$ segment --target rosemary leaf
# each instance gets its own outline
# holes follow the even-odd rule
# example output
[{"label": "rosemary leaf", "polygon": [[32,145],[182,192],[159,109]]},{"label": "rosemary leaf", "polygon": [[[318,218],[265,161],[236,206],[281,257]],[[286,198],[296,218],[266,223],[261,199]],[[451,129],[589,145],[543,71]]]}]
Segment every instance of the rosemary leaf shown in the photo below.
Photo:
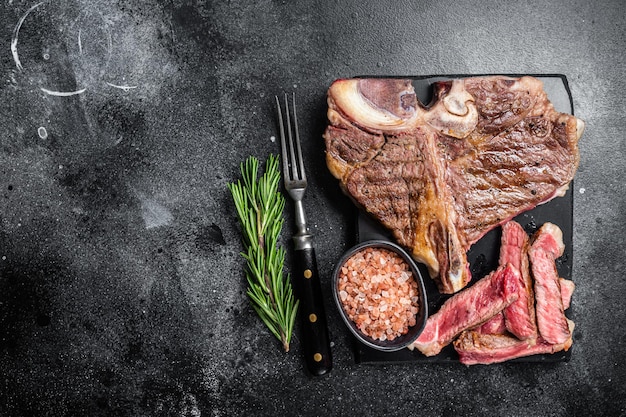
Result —
[{"label": "rosemary leaf", "polygon": [[259,159],[250,156],[241,164],[240,169],[242,178],[236,182],[227,184],[234,202],[241,227],[244,250],[240,254],[246,261],[246,277],[248,284],[247,294],[253,308],[268,328],[281,342],[285,351],[289,351],[289,346],[299,303],[294,296],[289,275],[283,273],[285,256],[285,249],[277,244],[282,230],[285,199],[278,190],[280,180],[279,161],[278,156],[270,155],[265,163],[265,172],[259,177]]}]

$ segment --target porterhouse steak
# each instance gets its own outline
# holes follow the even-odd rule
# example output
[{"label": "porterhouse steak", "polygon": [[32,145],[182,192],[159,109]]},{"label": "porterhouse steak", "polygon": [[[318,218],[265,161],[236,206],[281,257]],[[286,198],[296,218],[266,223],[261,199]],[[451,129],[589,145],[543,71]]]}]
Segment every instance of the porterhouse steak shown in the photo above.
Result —
[{"label": "porterhouse steak", "polygon": [[453,80],[434,83],[434,100],[427,106],[418,101],[410,79],[343,79],[335,81],[328,90],[328,125],[324,134],[327,166],[349,196],[370,215],[391,231],[395,239],[410,251],[415,259],[425,264],[443,293],[454,293],[465,287],[471,278],[466,253],[485,233],[519,214],[553,198],[564,194],[577,169],[579,156],[577,144],[585,125],[576,117],[556,111],[548,99],[540,80],[530,77],[513,78],[501,76],[489,76]]}]

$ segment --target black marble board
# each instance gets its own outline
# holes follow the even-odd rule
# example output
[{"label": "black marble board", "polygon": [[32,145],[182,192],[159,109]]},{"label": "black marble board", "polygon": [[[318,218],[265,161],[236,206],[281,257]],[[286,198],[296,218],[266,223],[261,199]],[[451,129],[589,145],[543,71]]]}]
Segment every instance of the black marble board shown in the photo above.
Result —
[{"label": "black marble board", "polygon": [[[573,211],[572,182],[565,196],[554,199],[514,218],[530,235],[546,222],[552,222],[561,228],[565,245],[564,255],[557,260],[557,268],[561,278],[572,279],[572,243]],[[355,362],[366,364],[378,364],[399,362],[440,363],[458,362],[458,355],[450,344],[439,354],[432,357],[426,357],[416,350],[405,349],[394,352],[381,352],[364,345],[355,340]],[[473,279],[470,285],[497,267],[501,232],[499,227],[488,233],[470,248],[468,256]],[[544,82],[544,89],[557,111],[573,114],[573,105],[566,77],[562,75],[532,75]],[[360,242],[372,239],[392,239],[388,232],[360,210],[357,217],[357,240]],[[478,75],[439,75],[411,77],[419,100],[424,104],[430,103],[432,94],[432,84],[437,81]],[[434,314],[449,296],[440,294],[424,265],[419,264],[428,296],[429,313]],[[574,346],[567,351],[563,351],[552,354],[535,355],[516,359],[511,362],[560,362],[569,360]],[[570,312],[565,312],[571,320]],[[513,77],[521,74],[512,74]]]}]

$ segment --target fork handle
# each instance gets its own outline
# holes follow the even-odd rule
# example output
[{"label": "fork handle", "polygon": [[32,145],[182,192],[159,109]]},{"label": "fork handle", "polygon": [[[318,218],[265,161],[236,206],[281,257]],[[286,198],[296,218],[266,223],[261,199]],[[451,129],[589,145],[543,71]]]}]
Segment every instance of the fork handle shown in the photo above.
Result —
[{"label": "fork handle", "polygon": [[332,368],[332,358],[326,317],[323,300],[314,247],[309,247],[302,249],[295,249],[294,254],[294,262],[293,281],[300,302],[299,311],[301,330],[302,349],[304,353],[306,365],[310,373],[315,376],[320,376],[329,372]]}]

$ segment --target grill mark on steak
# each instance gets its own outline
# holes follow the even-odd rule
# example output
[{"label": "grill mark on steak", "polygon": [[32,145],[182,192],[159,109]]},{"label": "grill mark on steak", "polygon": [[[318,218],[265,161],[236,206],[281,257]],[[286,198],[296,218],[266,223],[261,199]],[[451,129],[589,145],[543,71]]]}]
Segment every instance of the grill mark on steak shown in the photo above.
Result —
[{"label": "grill mark on steak", "polygon": [[348,174],[344,183],[349,195],[354,199],[359,206],[364,207],[367,212],[386,224],[394,224],[392,230],[395,238],[402,245],[408,246],[414,241],[415,221],[413,214],[420,212],[419,203],[425,180],[423,158],[413,139],[405,134],[390,136],[385,136],[383,145],[376,151],[376,158],[369,163],[357,167]]},{"label": "grill mark on steak", "polygon": [[534,136],[529,132],[527,120],[522,120],[513,128],[487,140],[476,141],[474,152],[450,164],[450,187],[466,197],[455,208],[460,218],[459,227],[463,229],[470,245],[478,240],[490,229],[524,211],[532,208],[552,198],[556,190],[563,184],[567,184],[573,178],[578,162],[577,153],[573,155],[571,149],[560,146],[561,142],[552,137],[540,138]]},{"label": "grill mark on steak", "polygon": [[[495,76],[472,78],[436,83],[434,101],[427,109],[416,100],[409,80],[336,80],[328,90],[328,111],[329,125],[324,134],[328,167],[346,192],[368,213],[391,231],[396,240],[410,251],[415,259],[425,264],[442,293],[455,293],[471,280],[466,254],[469,247],[490,230],[520,214],[561,194],[575,174],[579,159],[577,146],[584,124],[573,116],[556,112],[549,101],[540,81],[532,77],[512,78]],[[370,185],[360,184],[372,180]]]}]

